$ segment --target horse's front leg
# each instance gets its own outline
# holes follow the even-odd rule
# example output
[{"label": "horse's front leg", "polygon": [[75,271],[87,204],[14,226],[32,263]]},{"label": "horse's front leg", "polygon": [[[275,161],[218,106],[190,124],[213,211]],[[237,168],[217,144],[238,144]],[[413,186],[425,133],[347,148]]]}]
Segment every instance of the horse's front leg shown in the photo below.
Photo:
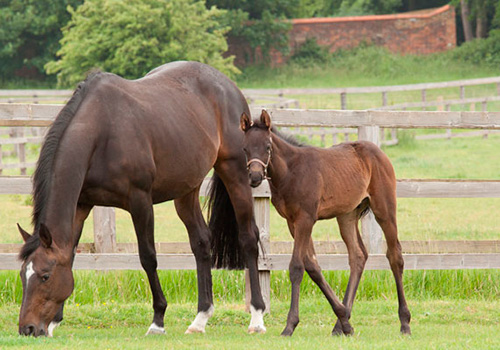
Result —
[{"label": "horse's front leg", "polygon": [[129,208],[132,218],[138,242],[139,255],[141,264],[147,274],[153,298],[153,304],[154,314],[153,321],[146,334],[164,334],[164,316],[167,306],[167,302],[162,290],[157,273],[157,264],[156,251],[154,243],[154,218],[152,202],[150,195],[144,191],[135,190],[131,193],[130,197]]},{"label": "horse's front leg", "polygon": [[180,218],[188,231],[191,248],[195,257],[197,269],[198,295],[198,313],[195,319],[186,331],[186,334],[195,333],[205,333],[205,327],[214,310],[213,303],[211,265],[210,242],[210,233],[204,220],[200,206],[199,197],[199,188],[198,188],[186,196],[174,201],[176,210]]}]

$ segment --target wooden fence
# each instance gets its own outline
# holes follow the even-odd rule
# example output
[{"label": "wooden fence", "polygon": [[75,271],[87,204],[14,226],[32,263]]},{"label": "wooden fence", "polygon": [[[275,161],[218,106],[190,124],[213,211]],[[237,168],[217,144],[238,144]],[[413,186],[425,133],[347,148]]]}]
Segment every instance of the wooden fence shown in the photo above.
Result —
[{"label": "wooden fence", "polygon": [[[276,126],[299,127],[316,127],[357,128],[361,139],[379,143],[379,128],[456,128],[500,130],[500,112],[477,112],[379,111],[290,110],[270,109],[273,120]],[[479,269],[500,268],[500,241],[446,241],[402,242],[406,269]],[[116,244],[113,208],[98,208],[94,209],[94,244],[81,244],[73,267],[80,269],[111,270],[116,269],[142,269],[137,254],[130,244]],[[500,181],[496,180],[397,180],[397,197],[432,198],[500,198]],[[265,253],[259,260],[262,287],[268,306],[270,292],[269,277],[270,271],[288,269],[292,242],[270,242],[271,234],[269,230],[270,192],[266,182],[254,191],[256,221],[261,233],[262,248]],[[0,126],[50,126],[61,105],[0,104]],[[389,269],[384,253],[385,247],[381,231],[371,214],[362,221],[361,228],[364,241],[371,254],[367,263],[366,269]],[[159,269],[195,269],[195,262],[187,243],[157,243]],[[343,243],[337,242],[315,242],[318,252],[318,260],[324,270],[344,270],[349,268]],[[25,194],[31,192],[31,182],[29,177],[18,176],[12,177],[0,176],[0,194]],[[21,245],[3,244],[0,248],[0,269],[19,269],[20,265],[16,253]],[[251,111],[254,116],[260,113],[259,109]]]}]

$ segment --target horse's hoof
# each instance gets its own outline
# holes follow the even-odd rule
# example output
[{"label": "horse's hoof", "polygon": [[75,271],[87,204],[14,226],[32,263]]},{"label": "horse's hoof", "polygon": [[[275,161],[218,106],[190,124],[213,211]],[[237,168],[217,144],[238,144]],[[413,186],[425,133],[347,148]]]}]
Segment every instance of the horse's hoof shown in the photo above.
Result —
[{"label": "horse's hoof", "polygon": [[248,329],[248,333],[251,334],[258,333],[263,334],[267,331],[265,326],[263,325],[258,325],[254,326],[250,326]]},{"label": "horse's hoof", "polygon": [[293,330],[291,330],[286,328],[282,331],[281,336],[284,337],[291,337],[293,334]]},{"label": "horse's hoof", "polygon": [[186,329],[185,334],[195,334],[199,333],[203,334],[205,333],[205,329],[197,328],[199,327],[189,326],[187,330]]},{"label": "horse's hoof", "polygon": [[153,323],[149,328],[146,334],[147,335],[161,335],[165,334],[165,329],[162,327],[160,327]]}]

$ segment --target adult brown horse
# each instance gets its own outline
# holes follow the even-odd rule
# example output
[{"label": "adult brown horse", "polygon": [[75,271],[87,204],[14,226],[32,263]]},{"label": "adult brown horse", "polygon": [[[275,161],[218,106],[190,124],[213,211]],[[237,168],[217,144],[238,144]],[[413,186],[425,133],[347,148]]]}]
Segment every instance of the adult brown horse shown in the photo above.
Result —
[{"label": "adult brown horse", "polygon": [[[242,150],[243,135],[239,127],[239,118],[242,112],[248,113],[248,106],[239,89],[225,75],[206,65],[193,62],[174,62],[155,69],[141,79],[130,81],[108,73],[94,73],[80,84],[49,130],[42,148],[33,179],[34,185],[33,236],[18,227],[25,241],[20,256],[23,262],[21,272],[23,296],[19,320],[19,333],[26,335],[52,335],[53,329],[62,319],[63,304],[74,288],[72,266],[84,221],[94,205],[120,207],[130,212],[137,236],[140,260],[148,276],[153,298],[154,318],[148,333],[164,333],[164,315],[167,304],[158,279],[154,235],[153,204],[173,199],[178,215],[186,226],[196,262],[198,278],[198,314],[186,333],[204,332],[206,323],[213,312],[211,266],[233,268],[248,267],[251,281],[251,304],[252,316],[249,332],[264,332],[263,315],[264,305],[258,281],[257,261],[259,232],[253,218],[252,198]],[[203,218],[199,202],[199,191],[203,180],[211,168],[215,169],[211,198],[211,213],[208,228]]]},{"label": "adult brown horse", "polygon": [[[259,121],[254,122],[244,113],[240,119],[241,128],[245,132],[244,149],[248,160],[247,164],[251,186],[257,187],[268,174],[272,198],[272,202],[281,216],[286,218],[290,232],[294,239],[294,247],[289,268],[292,287],[291,307],[287,319],[287,323],[282,335],[291,336],[299,321],[299,294],[301,281],[305,270],[325,295],[338,318],[332,334],[351,334],[353,330],[349,322],[352,307],[356,292],[368,255],[358,231],[358,221],[364,212],[371,208],[386,237],[388,249],[387,256],[395,278],[399,302],[399,315],[402,334],[410,334],[410,315],[404,295],[402,277],[404,263],[397,234],[396,215],[396,183],[394,170],[387,156],[373,143],[360,141],[356,142],[347,142],[327,149],[301,146],[292,140],[281,137],[274,132],[268,112],[263,110]],[[337,218],[341,235],[347,247],[351,272],[343,304],[336,296],[322,274],[316,258],[311,234],[314,223],[318,220],[333,218]]]}]

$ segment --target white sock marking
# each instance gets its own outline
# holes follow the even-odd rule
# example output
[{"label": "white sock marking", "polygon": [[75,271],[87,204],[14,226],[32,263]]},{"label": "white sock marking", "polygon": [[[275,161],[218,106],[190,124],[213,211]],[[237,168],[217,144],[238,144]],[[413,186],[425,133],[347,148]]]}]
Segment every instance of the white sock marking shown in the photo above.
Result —
[{"label": "white sock marking", "polygon": [[264,313],[264,310],[257,310],[252,306],[254,305],[250,305],[251,317],[251,321],[249,327],[249,332],[254,333],[252,332],[262,333],[266,332],[266,328],[264,325],[263,317]]},{"label": "white sock marking", "polygon": [[209,319],[213,314],[214,310],[214,306],[212,305],[207,311],[203,311],[198,313],[195,319],[189,327],[186,333],[199,332],[204,333],[206,325]]},{"label": "white sock marking", "polygon": [[26,281],[26,289],[28,288],[28,284],[29,280],[35,273],[33,266],[33,262],[31,261],[26,267],[26,275],[25,273]]},{"label": "white sock marking", "polygon": [[164,334],[165,332],[164,328],[157,325],[153,322],[149,328],[146,334],[146,335],[153,334]]}]

